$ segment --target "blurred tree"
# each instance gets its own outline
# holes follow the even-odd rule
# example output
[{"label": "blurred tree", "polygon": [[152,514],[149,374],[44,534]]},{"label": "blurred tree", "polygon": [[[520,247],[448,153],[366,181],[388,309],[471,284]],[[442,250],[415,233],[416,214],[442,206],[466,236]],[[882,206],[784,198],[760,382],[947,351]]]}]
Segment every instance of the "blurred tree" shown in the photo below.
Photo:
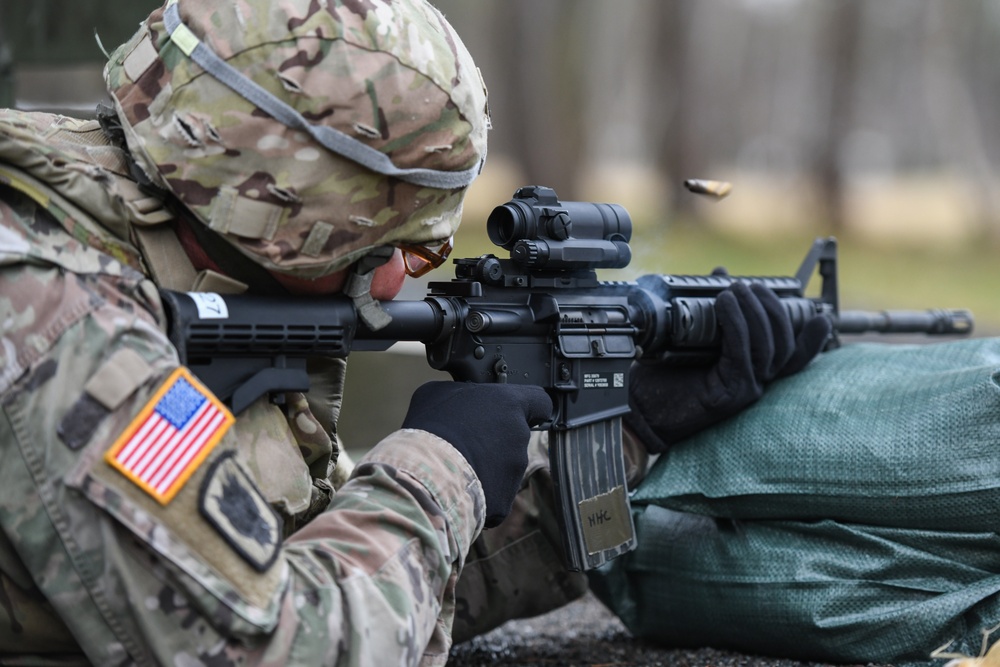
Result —
[{"label": "blurred tree", "polygon": [[105,57],[95,39],[96,34],[107,49],[112,49],[130,37],[150,11],[161,3],[157,0],[0,0],[0,107],[13,107],[16,98],[14,69],[29,71],[44,68],[50,69],[87,64],[96,65],[104,62]]},{"label": "blurred tree", "polygon": [[[431,0],[444,11],[474,55],[488,83],[494,124],[490,152],[512,158],[528,181],[551,185],[566,199],[607,195],[593,191],[594,182],[610,188],[644,170],[655,196],[681,213],[695,200],[680,188],[687,177],[731,178],[741,172],[761,173],[784,186],[811,185],[834,229],[844,225],[847,199],[868,177],[959,173],[983,225],[1000,239],[1000,114],[994,114],[1000,95],[1000,3],[983,0],[882,0],[876,3],[857,0],[636,0],[614,3],[604,0]],[[95,28],[108,49],[127,38],[142,17],[162,0],[0,0],[0,104],[10,104],[10,60],[19,69],[104,59],[93,39]]]},{"label": "blurred tree", "polygon": [[[971,195],[975,198],[981,224],[985,232],[1000,240],[1000,194],[994,162],[989,153],[990,144],[984,135],[982,117],[972,92],[973,85],[970,81],[971,68],[961,60],[961,44],[973,38],[978,31],[973,23],[976,12],[953,12],[935,4],[926,5],[923,56],[919,66],[923,68],[924,98],[942,161],[955,165],[964,180],[970,184]],[[990,101],[990,108],[999,101],[994,96]]]},{"label": "blurred tree", "polygon": [[881,2],[797,0],[631,0],[625,4],[596,0],[553,0],[531,4],[529,0],[437,0],[464,38],[486,74],[495,123],[490,152],[514,157],[532,180],[554,184],[562,193],[588,197],[573,186],[584,176],[630,163],[667,179],[663,189],[677,211],[695,201],[680,190],[682,179],[695,176],[724,177],[733,169],[770,174],[793,184],[813,185],[832,228],[843,227],[850,188],[863,177],[960,169],[976,186],[984,220],[1000,220],[995,164],[1000,157],[1000,115],[988,113],[1000,98],[1000,69],[992,65],[1000,58],[1000,5],[980,0],[955,0],[945,7],[931,0],[885,0]]},{"label": "blurred tree", "polygon": [[553,187],[564,199],[574,196],[576,167],[579,156],[579,71],[572,56],[576,49],[576,35],[571,28],[577,8],[567,1],[507,0],[497,10],[492,23],[493,45],[500,56],[491,75],[506,94],[490,96],[494,124],[503,149],[517,155],[528,181]]},{"label": "blurred tree", "polygon": [[18,26],[18,30],[4,30],[5,41],[19,64],[32,64],[63,65],[80,61],[103,62],[105,58],[95,41],[95,32],[107,48],[113,48],[130,37],[150,11],[162,3],[156,0],[3,0],[0,4],[0,26]]},{"label": "blurred tree", "polygon": [[822,21],[827,26],[817,47],[819,60],[827,64],[828,73],[826,102],[817,120],[818,129],[816,146],[812,152],[813,161],[809,167],[816,178],[821,205],[833,233],[843,232],[846,224],[845,193],[845,175],[840,157],[853,127],[854,96],[857,89],[860,61],[859,45],[863,26],[863,0],[843,0],[838,2],[824,4]]},{"label": "blurred tree", "polygon": [[474,56],[488,86],[493,129],[490,136],[490,154],[507,156],[520,167],[527,181],[552,187],[565,199],[573,198],[580,154],[581,77],[579,64],[574,56],[579,48],[586,48],[587,37],[575,34],[576,19],[582,11],[573,0],[549,0],[542,3],[531,0],[510,0],[469,3],[461,0],[435,0],[434,4],[445,14]]},{"label": "blurred tree", "polygon": [[4,30],[6,24],[0,17],[0,108],[8,108],[13,106],[14,100],[13,66],[11,49],[7,40],[5,39]]},{"label": "blurred tree", "polygon": [[700,28],[703,20],[713,20],[710,15],[705,17],[706,5],[692,0],[685,0],[680,2],[657,2],[652,5],[649,18],[652,25],[658,26],[658,39],[654,40],[652,52],[646,57],[659,64],[647,86],[656,93],[657,107],[664,111],[656,119],[656,165],[670,180],[669,190],[675,210],[683,220],[691,213],[694,199],[683,193],[683,179],[712,177],[705,173],[710,157],[706,144],[714,139],[712,128],[705,128],[701,121],[705,114],[704,99],[701,93],[703,81],[698,78],[702,64],[699,59],[705,54]]}]

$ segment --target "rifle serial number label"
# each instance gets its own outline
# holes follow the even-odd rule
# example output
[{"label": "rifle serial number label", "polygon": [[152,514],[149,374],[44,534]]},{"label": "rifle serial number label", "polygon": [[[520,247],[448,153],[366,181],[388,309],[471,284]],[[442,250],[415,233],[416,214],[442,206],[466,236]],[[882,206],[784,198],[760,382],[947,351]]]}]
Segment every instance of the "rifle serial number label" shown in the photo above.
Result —
[{"label": "rifle serial number label", "polygon": [[600,388],[605,389],[610,387],[610,382],[609,378],[606,374],[594,373],[583,373],[583,389],[589,389]]},{"label": "rifle serial number label", "polygon": [[606,389],[610,387],[619,388],[623,388],[625,383],[624,380],[624,373],[616,373],[610,374],[610,380],[608,374],[594,373],[583,373],[583,389]]}]

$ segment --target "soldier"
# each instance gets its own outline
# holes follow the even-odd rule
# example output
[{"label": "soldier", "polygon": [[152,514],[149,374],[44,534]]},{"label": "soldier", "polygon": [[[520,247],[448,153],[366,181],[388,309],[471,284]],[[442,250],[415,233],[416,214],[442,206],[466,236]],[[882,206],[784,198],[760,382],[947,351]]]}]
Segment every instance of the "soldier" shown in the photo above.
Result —
[{"label": "soldier", "polygon": [[[525,469],[529,424],[548,417],[552,404],[541,388],[437,383],[416,393],[404,425],[350,472],[335,439],[344,368],[339,360],[317,360],[315,391],[286,395],[283,407],[261,400],[236,419],[184,368],[167,339],[156,286],[224,292],[350,294],[367,319],[381,316],[374,300],[394,297],[404,276],[444,260],[441,247],[458,226],[465,189],[482,168],[489,122],[482,79],[465,47],[441,15],[421,0],[365,3],[168,1],[111,58],[104,72],[114,105],[94,121],[8,111],[0,115],[0,294],[2,298],[2,442],[0,651],[30,656],[108,664],[370,664],[443,663],[447,657],[457,575],[477,534],[506,515]],[[450,424],[456,402],[464,406],[462,424]]]},{"label": "soldier", "polygon": [[[462,638],[511,617],[543,611],[583,593],[585,581],[559,565],[544,459],[540,456],[514,507],[519,517],[472,546],[484,526],[498,525],[510,511],[526,469],[529,427],[551,414],[549,396],[535,386],[432,383],[416,391],[402,429],[387,437],[352,470],[335,437],[345,368],[342,360],[314,359],[312,391],[286,394],[279,405],[262,398],[236,418],[182,365],[167,338],[157,287],[220,293],[348,295],[373,327],[385,316],[376,302],[394,297],[404,278],[442,263],[460,217],[464,192],[482,168],[489,122],[484,85],[470,55],[444,18],[421,0],[336,3],[312,0],[167,0],[111,58],[104,72],[113,103],[93,121],[11,111],[0,112],[0,342],[0,468],[4,483],[0,499],[0,651],[30,659],[105,664],[443,664],[457,615]],[[746,291],[723,324],[761,313],[759,297]],[[768,345],[775,328],[766,314],[755,329]],[[748,359],[750,338],[743,334],[733,354]],[[532,564],[497,576],[497,563]],[[468,557],[472,562],[458,598],[456,584]]]}]

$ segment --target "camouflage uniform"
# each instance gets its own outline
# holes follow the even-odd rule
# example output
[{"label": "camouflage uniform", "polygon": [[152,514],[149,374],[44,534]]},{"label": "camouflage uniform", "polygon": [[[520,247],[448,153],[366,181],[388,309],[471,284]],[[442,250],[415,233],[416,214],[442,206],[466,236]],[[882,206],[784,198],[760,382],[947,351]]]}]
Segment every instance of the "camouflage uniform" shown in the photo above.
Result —
[{"label": "camouflage uniform", "polygon": [[[2,469],[7,482],[0,500],[0,520],[4,528],[0,646],[4,652],[83,653],[96,664],[227,660],[235,664],[240,656],[266,664],[328,664],[345,655],[362,664],[414,662],[425,652],[444,661],[455,577],[483,520],[482,493],[474,473],[449,445],[423,432],[399,432],[379,445],[329,503],[334,442],[300,397],[292,396],[285,411],[262,400],[241,416],[167,506],[162,506],[104,461],[103,454],[179,362],[162,329],[163,314],[134,248],[120,238],[68,219],[62,225],[29,196],[5,187],[0,205],[3,372]],[[248,539],[235,525],[213,526],[202,494],[212,475],[236,481],[245,497],[239,506],[253,526],[256,557],[240,557],[238,547]],[[328,510],[285,539],[277,518],[262,510],[261,496],[281,510],[286,527],[302,525],[318,510]],[[316,459],[316,440],[326,438],[326,459]],[[69,122],[63,131],[81,133],[87,126]],[[31,123],[67,123],[35,115]],[[388,638],[379,628],[404,628]],[[19,120],[7,115],[5,129]]]},{"label": "camouflage uniform", "polygon": [[[106,74],[120,114],[141,113],[124,121],[135,165],[95,122],[16,112],[0,113],[0,469],[4,482],[0,508],[0,651],[16,660],[108,664],[444,664],[448,654],[458,575],[484,520],[484,494],[474,471],[449,443],[422,431],[398,431],[376,445],[341,486],[335,431],[344,365],[326,359],[324,392],[287,396],[284,408],[261,399],[231,424],[224,408],[178,366],[178,359],[164,332],[164,314],[144,254],[136,247],[137,229],[164,224],[171,217],[160,200],[135,187],[136,166],[153,185],[166,186],[214,231],[264,266],[279,265],[305,277],[330,272],[387,241],[441,239],[457,227],[462,193],[402,183],[388,189],[363,174],[349,178],[343,164],[295,133],[275,133],[255,110],[218,105],[230,125],[208,114],[171,112],[171,97],[186,94],[180,78],[204,75],[168,45],[158,12],[115,54]],[[304,86],[302,63],[371,36],[406,41],[429,77],[475,98],[465,61],[443,58],[413,30],[412,20],[445,21],[422,4],[402,22],[387,2],[281,3],[282,29],[315,38],[314,50],[274,47],[275,85],[291,95]],[[430,155],[441,170],[474,168],[485,152],[485,128],[450,137],[462,117],[442,118],[437,136],[400,137],[396,121],[407,124],[397,98],[372,73],[369,89],[376,121],[342,114],[350,130],[368,137],[403,163]],[[137,468],[111,460],[134,441],[161,407],[168,422],[190,405],[209,406],[216,416],[197,457],[181,464],[169,495],[159,496]],[[234,3],[188,3],[183,16],[191,23],[231,20],[261,27],[278,21],[247,20],[255,12],[279,13],[279,3],[246,1]],[[212,43],[226,57],[238,57],[274,37],[247,30],[245,44]],[[242,187],[205,180],[236,163]],[[343,225],[329,222],[329,206],[353,206]],[[393,63],[361,61],[352,63],[392,77]],[[305,237],[292,235],[290,222],[305,219],[312,230]],[[275,161],[270,151],[291,152],[304,165]],[[416,77],[402,90],[434,96]],[[129,95],[147,95],[149,104],[121,103]],[[164,137],[158,149],[143,131]],[[175,77],[162,76],[166,60]]]}]

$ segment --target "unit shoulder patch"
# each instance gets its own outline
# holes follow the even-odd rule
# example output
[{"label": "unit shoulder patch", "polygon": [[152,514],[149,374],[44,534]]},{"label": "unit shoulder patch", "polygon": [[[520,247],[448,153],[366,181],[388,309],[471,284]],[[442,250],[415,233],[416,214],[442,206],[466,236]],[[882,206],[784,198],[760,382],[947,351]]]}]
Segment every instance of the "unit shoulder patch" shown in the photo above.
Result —
[{"label": "unit shoulder patch", "polygon": [[273,564],[279,553],[281,544],[281,521],[237,460],[234,452],[224,452],[212,463],[202,483],[199,499],[199,509],[204,518],[211,524],[234,550],[258,571],[264,572]]}]

